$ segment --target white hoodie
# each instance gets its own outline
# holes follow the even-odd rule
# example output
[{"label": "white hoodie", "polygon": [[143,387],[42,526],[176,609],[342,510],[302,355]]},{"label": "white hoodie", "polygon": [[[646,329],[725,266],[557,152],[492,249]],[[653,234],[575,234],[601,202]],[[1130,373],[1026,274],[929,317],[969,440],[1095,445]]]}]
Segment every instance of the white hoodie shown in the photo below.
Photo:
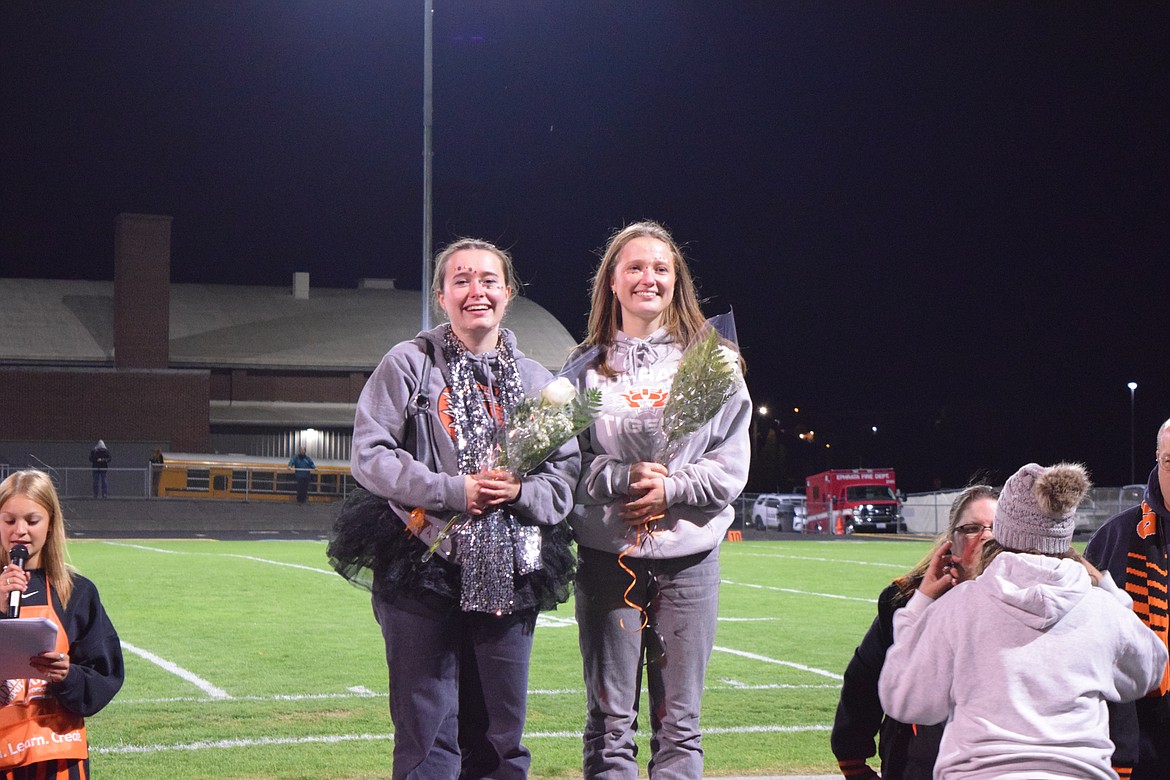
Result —
[{"label": "white hoodie", "polygon": [[746,484],[750,460],[749,427],[753,405],[743,384],[707,424],[685,439],[680,452],[670,461],[665,486],[667,513],[648,537],[643,533],[639,547],[634,547],[636,535],[618,514],[629,499],[629,468],[633,463],[654,460],[660,437],[662,410],[683,353],[663,328],[641,340],[619,332],[606,360],[619,374],[610,379],[591,369],[578,379],[579,386],[602,389],[602,410],[595,422],[581,437],[582,471],[576,494],[576,505],[569,518],[579,545],[618,554],[629,550],[634,557],[676,558],[716,548],[735,517],[731,505]]},{"label": "white hoodie", "polygon": [[947,723],[934,772],[934,778],[1117,778],[1110,765],[1113,745],[1108,736],[1107,702],[1132,701],[1158,685],[1167,660],[1167,649],[1133,613],[1129,597],[1117,589],[1109,575],[1095,588],[1081,563],[1044,556],[1002,552],[975,581],[959,584],[938,604],[920,591],[894,617],[895,641],[887,655],[878,686],[884,711],[902,722]]}]

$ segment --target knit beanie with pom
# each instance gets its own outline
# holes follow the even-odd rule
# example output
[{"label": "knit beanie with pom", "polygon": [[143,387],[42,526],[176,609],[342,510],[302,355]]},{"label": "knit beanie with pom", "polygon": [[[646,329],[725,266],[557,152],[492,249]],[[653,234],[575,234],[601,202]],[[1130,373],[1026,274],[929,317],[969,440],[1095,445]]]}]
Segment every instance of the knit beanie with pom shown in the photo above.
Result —
[{"label": "knit beanie with pom", "polygon": [[1085,468],[1081,464],[1063,463],[1045,468],[1031,462],[1007,480],[1000,495],[994,521],[993,536],[1005,549],[1057,554],[1067,552],[1075,529],[1075,511],[1091,485]]}]

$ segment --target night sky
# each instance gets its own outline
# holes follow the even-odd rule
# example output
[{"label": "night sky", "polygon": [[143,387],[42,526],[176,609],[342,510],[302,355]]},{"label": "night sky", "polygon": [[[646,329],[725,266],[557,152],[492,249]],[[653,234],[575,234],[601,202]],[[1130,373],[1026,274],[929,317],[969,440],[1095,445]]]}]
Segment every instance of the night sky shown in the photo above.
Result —
[{"label": "night sky", "polygon": [[[998,482],[1027,461],[1081,460],[1101,485],[1130,481],[1130,390],[1136,380],[1137,481],[1152,467],[1155,427],[1170,414],[1170,369],[1165,341],[1170,321],[1170,7],[1162,3],[1039,3],[711,2],[707,0],[434,0],[434,239],[436,247],[458,235],[482,236],[512,249],[529,295],[581,337],[597,252],[613,229],[641,217],[662,220],[685,245],[712,315],[734,306],[753,399],[781,413],[758,422],[784,448],[784,480],[825,467],[893,466],[909,491],[960,486],[976,475]],[[175,282],[286,285],[295,271],[309,271],[314,286],[352,287],[360,277],[396,277],[400,287],[418,289],[422,261],[422,0],[103,0],[99,2],[0,2],[0,276],[113,279],[113,221],[120,211],[173,215],[172,277]],[[812,445],[794,436],[815,429]]]}]

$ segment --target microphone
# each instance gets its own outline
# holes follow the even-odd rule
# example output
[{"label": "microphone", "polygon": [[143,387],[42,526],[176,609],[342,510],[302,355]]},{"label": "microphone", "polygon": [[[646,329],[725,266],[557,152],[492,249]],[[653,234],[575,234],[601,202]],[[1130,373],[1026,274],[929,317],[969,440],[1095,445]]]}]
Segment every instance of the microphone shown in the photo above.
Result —
[{"label": "microphone", "polygon": [[[12,564],[23,570],[25,564],[29,557],[29,552],[26,546],[22,544],[15,544],[9,552],[9,559]],[[6,618],[18,618],[20,612],[22,592],[14,590],[9,595]]]}]

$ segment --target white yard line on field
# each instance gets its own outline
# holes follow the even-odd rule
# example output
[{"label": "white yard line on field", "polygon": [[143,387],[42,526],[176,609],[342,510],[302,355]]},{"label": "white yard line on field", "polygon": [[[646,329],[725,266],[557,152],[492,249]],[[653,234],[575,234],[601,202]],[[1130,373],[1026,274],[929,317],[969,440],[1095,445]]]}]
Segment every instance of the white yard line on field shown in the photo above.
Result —
[{"label": "white yard line on field", "polygon": [[191,672],[146,650],[137,647],[121,639],[121,646],[132,653],[189,682],[207,694],[210,698],[218,700],[232,699],[231,695]]},{"label": "white yard line on field", "polygon": [[[208,740],[188,743],[167,745],[121,745],[106,747],[91,747],[91,752],[105,755],[120,754],[139,754],[181,751],[199,751],[213,749],[226,749],[271,746],[317,744],[335,744],[359,741],[389,741],[393,739],[393,733],[373,734],[366,733],[279,738],[267,738]],[[776,733],[793,733],[832,730],[827,723],[801,726],[789,726],[769,725],[719,728],[703,727],[704,734]],[[541,739],[581,739],[580,731],[561,731],[557,732],[525,732],[524,740]]]},{"label": "white yard line on field", "polygon": [[780,620],[782,618],[772,617],[719,617],[718,622],[768,622]]},{"label": "white yard line on field", "polygon": [[127,543],[123,542],[105,541],[104,544],[115,546],[131,548],[167,554],[184,555],[192,554],[184,551],[179,551],[153,547],[139,544]]},{"label": "white yard line on field", "polygon": [[763,557],[773,559],[783,559],[852,565],[865,566],[872,566],[897,569],[901,570],[907,567],[903,564],[890,563],[870,561],[850,560],[794,555],[744,552],[738,554],[738,557]]},{"label": "white yard line on field", "polygon": [[[819,684],[754,684],[742,683],[734,679],[721,678],[720,681],[726,689],[743,690],[789,690],[822,689],[840,689],[841,685],[833,683]],[[719,689],[719,686],[706,686],[705,690]]]},{"label": "white yard line on field", "polygon": [[279,566],[284,566],[332,576],[338,576],[334,570],[286,562],[265,559],[247,555],[226,553],[225,552],[224,557],[232,557]]},{"label": "white yard line on field", "polygon": [[310,736],[306,737],[208,740],[189,743],[166,745],[121,745],[109,747],[90,747],[91,752],[102,754],[139,754],[178,751],[195,751],[215,749],[245,748],[263,746],[310,744],[325,744],[358,741],[379,741],[392,739],[392,734],[348,734],[344,735]]},{"label": "white yard line on field", "polygon": [[836,673],[797,663],[773,658],[754,653],[732,649],[716,645],[713,650],[750,659],[784,666],[838,680],[843,680],[843,676]]},{"label": "white yard line on field", "polygon": [[857,601],[867,603],[876,603],[876,599],[871,598],[853,597],[835,594],[807,591],[795,589],[747,583],[743,583],[722,579],[720,584],[734,585],[742,587],[803,595],[813,596],[843,600]]},{"label": "white yard line on field", "polygon": [[[358,685],[344,693],[251,695],[221,697],[170,697],[143,699],[115,698],[110,706],[132,706],[179,703],[214,703],[228,700],[233,703],[246,702],[279,702],[387,698],[387,692],[372,691]],[[823,689],[840,689],[840,684],[835,683],[813,684],[750,684],[724,679],[717,684],[704,685],[704,691],[723,691]],[[583,688],[565,688],[561,689],[529,689],[527,696],[560,696],[565,695],[582,696],[586,693]]]},{"label": "white yard line on field", "polygon": [[222,557],[231,557],[274,565],[288,567],[323,574],[336,576],[336,572],[331,569],[316,567],[293,563],[260,558],[241,554],[204,551],[192,552],[171,550],[136,544],[117,542],[105,542],[111,545],[131,548],[160,553],[180,555],[206,555]]}]

